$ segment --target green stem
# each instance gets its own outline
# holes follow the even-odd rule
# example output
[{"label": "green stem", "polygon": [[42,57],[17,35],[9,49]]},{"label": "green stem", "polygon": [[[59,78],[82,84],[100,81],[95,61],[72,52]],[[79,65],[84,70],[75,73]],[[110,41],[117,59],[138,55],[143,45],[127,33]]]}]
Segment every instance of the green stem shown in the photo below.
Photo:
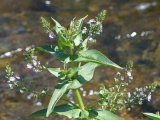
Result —
[{"label": "green stem", "polygon": [[[71,47],[69,47],[70,51],[70,54],[73,55],[73,52]],[[73,68],[75,67],[74,62],[71,62],[72,69]]]},{"label": "green stem", "polygon": [[84,106],[80,93],[78,89],[76,89],[74,90],[76,97],[77,101],[81,110],[84,110]]},{"label": "green stem", "polygon": [[[81,110],[84,110],[84,104],[81,97],[80,93],[78,89],[76,89],[74,90],[76,98],[76,99]],[[71,65],[73,69],[75,66],[74,62],[72,60]],[[71,46],[70,49],[70,54],[73,55],[73,52]]]}]

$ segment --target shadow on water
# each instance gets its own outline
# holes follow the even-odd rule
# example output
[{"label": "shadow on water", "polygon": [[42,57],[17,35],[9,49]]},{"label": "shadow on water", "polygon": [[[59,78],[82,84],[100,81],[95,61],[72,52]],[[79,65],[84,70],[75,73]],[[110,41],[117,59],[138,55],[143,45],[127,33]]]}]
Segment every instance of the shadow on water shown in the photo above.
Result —
[{"label": "shadow on water", "polygon": [[[27,49],[45,44],[56,44],[56,40],[50,40],[48,36],[40,25],[39,18],[43,16],[49,19],[51,16],[58,20],[62,25],[67,26],[70,21],[74,17],[80,18],[88,14],[89,16],[85,22],[94,17],[97,13],[103,9],[107,9],[108,14],[104,22],[103,30],[103,34],[97,37],[97,43],[89,47],[96,48],[104,53],[112,60],[122,66],[124,66],[128,60],[133,60],[134,64],[133,74],[134,80],[131,88],[147,85],[156,80],[160,84],[160,42],[160,4],[158,0],[153,1],[145,0],[140,1],[136,0],[133,1],[129,0],[119,0],[115,1],[107,0],[101,0],[101,2],[94,0],[70,0],[66,1],[58,0],[29,0],[25,1],[13,0],[2,0],[0,6],[0,49],[1,47],[0,56],[0,120],[25,120],[27,115],[39,109],[46,107],[49,98],[37,99],[33,99],[28,95],[17,92],[10,91],[5,78],[4,66],[8,63],[12,66],[16,74],[28,81],[36,81],[36,89],[40,90],[44,87],[48,87],[52,90],[57,82],[53,76],[46,72],[35,74],[33,71],[26,69],[26,62],[24,62],[23,54]],[[97,98],[99,87],[93,88],[98,83],[104,83],[108,86],[112,86],[113,82],[112,80],[117,70],[110,68],[101,67],[97,71],[92,83],[87,84],[81,89],[82,95],[86,97],[86,103]],[[141,113],[145,111],[152,112],[160,110],[160,100],[159,96],[160,90],[158,87],[150,103],[146,103],[130,112],[123,111],[119,114],[126,119],[134,120],[136,119],[147,120]],[[52,56],[41,53],[37,53],[39,60],[43,63],[48,61],[51,66],[57,67],[62,64],[52,57]],[[57,117],[48,119],[62,119],[66,120],[68,118]],[[45,118],[40,118],[36,120],[44,119]]]}]

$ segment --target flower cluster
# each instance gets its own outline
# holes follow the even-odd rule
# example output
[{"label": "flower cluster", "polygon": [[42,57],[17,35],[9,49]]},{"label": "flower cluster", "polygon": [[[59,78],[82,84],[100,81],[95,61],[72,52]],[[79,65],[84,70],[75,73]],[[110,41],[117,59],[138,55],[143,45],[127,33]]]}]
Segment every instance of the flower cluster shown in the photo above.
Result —
[{"label": "flower cluster", "polygon": [[91,19],[87,22],[88,26],[89,27],[84,27],[82,31],[82,35],[83,33],[86,37],[87,35],[87,37],[89,41],[93,41],[94,39],[92,38],[96,35],[101,33],[102,31],[102,22],[104,19],[106,15],[106,11],[105,10],[103,11],[99,14],[98,15],[95,19]]},{"label": "flower cluster", "polygon": [[124,102],[128,110],[131,110],[129,109],[136,107],[134,106],[138,104],[142,105],[144,100],[150,101],[151,99],[151,93],[156,89],[157,83],[153,82],[155,83],[153,83],[150,85],[143,88],[136,88],[136,91],[131,93],[132,92],[128,92],[127,95],[126,100],[125,98]]},{"label": "flower cluster", "polygon": [[6,65],[6,70],[5,68],[6,74],[6,76],[5,77],[9,80],[7,81],[9,86],[11,90],[15,89],[19,91],[20,93],[24,93],[24,92],[29,94],[31,95],[27,96],[27,100],[28,99],[34,96],[35,97],[39,97],[45,95],[48,90],[47,88],[42,88],[44,89],[40,92],[34,90],[36,89],[33,88],[35,84],[34,82],[28,83],[28,81],[24,81],[26,80],[20,78],[19,76],[15,75],[10,66],[8,65]]},{"label": "flower cluster", "polygon": [[38,73],[36,72],[41,72],[41,71],[46,69],[48,65],[48,63],[44,64],[46,65],[42,65],[41,66],[40,61],[37,60],[37,56],[34,55],[34,49],[30,49],[30,51],[29,49],[25,55],[25,60],[26,60],[30,63],[27,64],[27,68],[31,69],[35,72]]},{"label": "flower cluster", "polygon": [[142,104],[144,100],[146,100],[150,101],[151,99],[151,91],[152,93],[155,89],[157,85],[156,83],[153,83],[149,86],[144,87],[146,88],[136,88],[136,91],[131,93],[130,92],[126,92],[127,90],[127,86],[132,83],[133,77],[131,73],[132,71],[133,63],[130,61],[129,61],[124,69],[123,69],[122,73],[118,72],[116,75],[116,77],[114,78],[116,85],[108,89],[105,88],[105,86],[101,86],[99,95],[100,97],[99,103],[104,109],[108,109],[108,110],[113,112],[115,111],[124,109],[126,105],[126,107],[129,111],[130,109],[135,107],[135,105],[140,104]]}]

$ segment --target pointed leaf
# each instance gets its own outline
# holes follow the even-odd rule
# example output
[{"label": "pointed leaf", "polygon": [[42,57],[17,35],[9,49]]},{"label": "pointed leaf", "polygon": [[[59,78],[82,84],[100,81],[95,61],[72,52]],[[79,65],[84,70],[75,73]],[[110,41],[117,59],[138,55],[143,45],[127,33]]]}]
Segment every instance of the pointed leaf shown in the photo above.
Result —
[{"label": "pointed leaf", "polygon": [[97,64],[109,66],[115,67],[121,69],[123,68],[121,67],[110,60],[104,55],[100,52],[96,50],[87,50],[85,51],[81,51],[78,56],[74,61],[89,62],[97,63]]},{"label": "pointed leaf", "polygon": [[73,41],[74,41],[75,46],[77,46],[81,43],[82,37],[82,33],[80,31],[78,34]]},{"label": "pointed leaf", "polygon": [[67,90],[69,85],[71,85],[66,81],[68,80],[61,80],[61,81],[55,89],[50,100],[48,107],[46,116],[48,117],[52,112],[55,106],[58,101],[63,95]]},{"label": "pointed leaf", "polygon": [[82,110],[74,107],[74,106],[66,104],[62,104],[64,105],[61,105],[57,107],[55,107],[54,112],[58,113],[56,114],[67,116],[69,118],[78,118],[81,111]]},{"label": "pointed leaf", "polygon": [[78,72],[79,68],[73,68],[69,69],[69,72],[67,73],[67,77],[70,78],[72,77]]},{"label": "pointed leaf", "polygon": [[81,28],[83,24],[84,19],[89,15],[86,15],[86,16],[82,18],[79,20],[78,21],[79,25],[78,23],[78,30],[81,30]]},{"label": "pointed leaf", "polygon": [[82,110],[80,116],[81,114],[80,118],[82,119],[90,117],[89,116],[89,112],[86,110]]},{"label": "pointed leaf", "polygon": [[78,72],[78,80],[83,83],[84,82],[90,81],[93,77],[95,68],[99,66],[99,64],[93,63],[88,63],[83,66],[81,68]]},{"label": "pointed leaf", "polygon": [[143,113],[144,115],[153,120],[160,120],[160,116],[157,115],[152,113]]},{"label": "pointed leaf", "polygon": [[88,38],[86,39],[82,42],[82,46],[84,50],[87,50],[87,44]]},{"label": "pointed leaf", "polygon": [[116,115],[109,111],[103,110],[97,110],[98,114],[98,116],[96,118],[100,120],[124,120],[122,118]]},{"label": "pointed leaf", "polygon": [[[58,115],[56,114],[60,115],[63,115],[68,117],[69,118],[78,118],[81,111],[80,109],[76,108],[73,106],[69,104],[61,104],[63,105],[55,106],[55,107],[52,113],[50,114],[53,115]],[[44,116],[46,115],[47,109],[44,109],[37,111],[31,114],[29,117],[32,118]]]},{"label": "pointed leaf", "polygon": [[46,116],[47,109],[44,109],[37,111],[31,114],[29,117],[32,118],[44,116]]},{"label": "pointed leaf", "polygon": [[63,36],[62,32],[60,32],[58,33],[59,41],[61,41],[61,43],[65,46],[70,46],[71,48],[72,44]]},{"label": "pointed leaf", "polygon": [[47,68],[49,72],[57,77],[61,76],[60,75],[59,72],[60,74],[61,69],[59,68]]},{"label": "pointed leaf", "polygon": [[37,51],[41,51],[46,52],[51,54],[58,59],[62,61],[65,61],[66,58],[70,56],[63,50],[59,50],[57,47],[50,45],[43,45],[45,46],[37,47],[34,49]]},{"label": "pointed leaf", "polygon": [[55,30],[57,34],[62,30],[65,30],[65,28],[60,25],[56,20],[51,17],[51,18],[55,24],[54,30]]},{"label": "pointed leaf", "polygon": [[70,89],[76,89],[81,87],[82,85],[82,83],[81,83],[76,79],[71,82],[69,87],[67,88]]},{"label": "pointed leaf", "polygon": [[88,115],[92,118],[95,118],[99,120],[122,120],[124,119],[116,115],[109,111],[104,110],[100,110],[92,109],[88,112],[91,113]]}]

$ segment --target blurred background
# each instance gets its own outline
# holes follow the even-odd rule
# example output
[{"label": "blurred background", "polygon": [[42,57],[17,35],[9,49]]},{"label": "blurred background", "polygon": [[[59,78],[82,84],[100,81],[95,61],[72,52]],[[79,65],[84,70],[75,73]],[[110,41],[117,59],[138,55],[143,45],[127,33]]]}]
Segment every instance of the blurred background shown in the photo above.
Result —
[{"label": "blurred background", "polygon": [[[154,81],[158,81],[158,86],[150,102],[146,102],[142,106],[138,106],[129,112],[124,110],[116,113],[127,120],[149,120],[141,114],[144,112],[153,112],[160,111],[160,0],[84,0],[8,0],[1,0],[0,5],[0,120],[28,120],[27,116],[33,112],[47,107],[47,103],[49,102],[49,97],[38,99],[30,98],[28,94],[22,94],[18,91],[10,91],[5,76],[5,66],[8,62],[13,69],[16,75],[17,75],[29,82],[33,81],[36,82],[36,89],[41,91],[43,87],[47,87],[52,91],[57,83],[55,77],[46,72],[36,73],[26,68],[26,63],[23,55],[27,49],[36,46],[40,46],[46,44],[56,44],[56,38],[53,40],[49,39],[48,35],[41,26],[39,19],[42,16],[50,21],[50,17],[52,17],[61,23],[65,27],[69,26],[70,21],[75,17],[78,19],[88,14],[85,24],[90,19],[94,18],[101,10],[107,10],[107,16],[103,24],[103,33],[96,37],[97,41],[95,44],[91,44],[90,47],[99,50],[120,66],[126,66],[127,61],[131,60],[134,62],[133,75],[134,79],[129,89],[131,91],[136,87],[143,87],[150,84]],[[94,78],[90,83],[85,84],[81,90],[85,102],[96,100],[100,84],[104,83],[107,88],[114,85],[113,78],[118,70],[108,67],[101,67],[96,70]],[[38,58],[42,63],[49,62],[50,66],[57,67],[62,64],[49,54],[38,53]],[[57,117],[39,118],[33,120],[68,120],[67,118],[55,116]]]}]

